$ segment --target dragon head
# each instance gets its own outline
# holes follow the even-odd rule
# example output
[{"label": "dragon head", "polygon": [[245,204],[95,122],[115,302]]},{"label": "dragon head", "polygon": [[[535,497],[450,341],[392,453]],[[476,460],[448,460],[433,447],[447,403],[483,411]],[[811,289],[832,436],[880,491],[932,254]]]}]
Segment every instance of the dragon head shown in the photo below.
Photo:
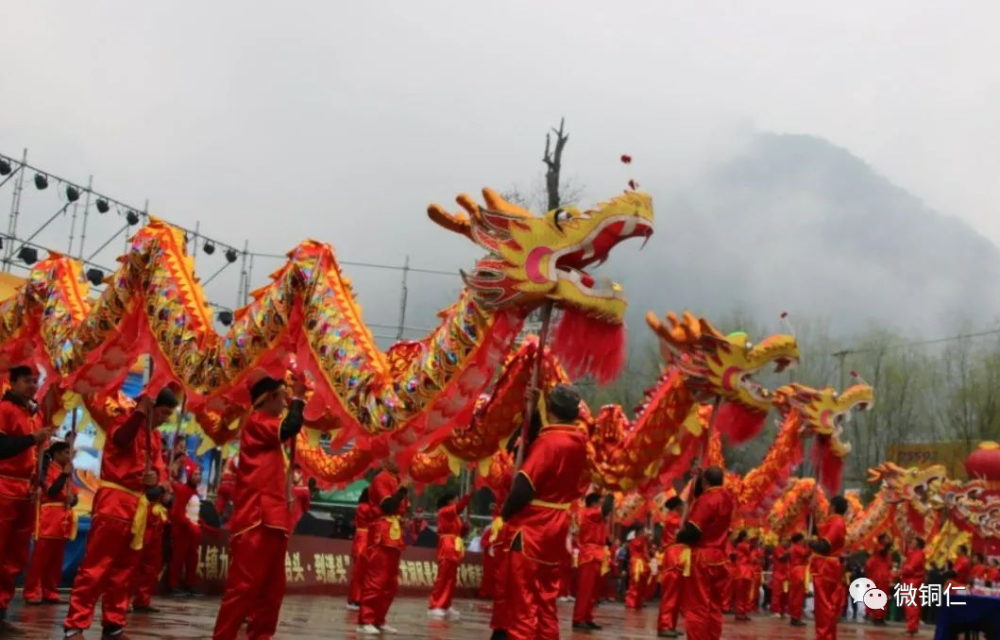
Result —
[{"label": "dragon head", "polygon": [[617,283],[599,281],[584,270],[591,265],[603,263],[613,248],[623,240],[634,237],[649,237],[653,229],[652,199],[647,194],[631,191],[586,211],[570,207],[559,208],[540,216],[506,200],[490,189],[483,189],[485,206],[479,206],[470,196],[463,194],[456,199],[465,212],[450,214],[437,204],[429,206],[428,215],[433,221],[445,228],[465,236],[489,252],[470,273],[463,272],[463,279],[482,305],[490,310],[516,306],[534,306],[548,300],[610,323],[622,324],[627,304]]},{"label": "dragon head", "polygon": [[798,361],[799,354],[795,337],[788,335],[773,335],[754,346],[745,333],[722,334],[704,318],[698,319],[686,311],[680,321],[674,313],[667,313],[665,325],[651,312],[646,315],[647,323],[660,339],[662,354],[667,363],[680,369],[689,378],[689,386],[702,391],[705,395],[716,396],[754,411],[767,413],[772,403],[772,393],[752,378],[755,374],[773,364],[776,372],[781,372]]},{"label": "dragon head", "polygon": [[838,457],[845,457],[851,450],[851,444],[843,441],[841,437],[844,429],[855,410],[864,411],[870,409],[874,403],[874,392],[872,387],[863,384],[853,385],[841,394],[831,387],[818,390],[799,384],[791,384],[780,388],[776,391],[775,405],[797,410],[803,419],[803,427],[807,433],[830,437],[830,441],[834,454]]},{"label": "dragon head", "polygon": [[891,462],[885,462],[869,470],[869,482],[883,481],[884,498],[887,502],[896,503],[904,502],[923,503],[927,502],[940,484],[947,479],[945,466],[939,464],[931,465],[925,468],[910,467],[905,469]]}]

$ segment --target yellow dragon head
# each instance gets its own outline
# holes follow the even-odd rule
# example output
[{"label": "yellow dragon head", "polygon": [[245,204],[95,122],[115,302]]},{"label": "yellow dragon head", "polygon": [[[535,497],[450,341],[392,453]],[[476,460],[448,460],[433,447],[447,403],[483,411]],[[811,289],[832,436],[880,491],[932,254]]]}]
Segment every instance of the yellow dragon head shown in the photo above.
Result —
[{"label": "yellow dragon head", "polygon": [[689,387],[757,412],[767,412],[771,407],[772,393],[753,379],[754,374],[773,364],[777,373],[798,362],[799,353],[795,337],[788,335],[773,335],[754,345],[745,333],[722,334],[704,318],[698,319],[686,311],[680,321],[674,313],[668,313],[664,324],[651,312],[646,315],[647,323],[660,339],[661,352],[668,365],[677,366],[689,379]]},{"label": "yellow dragon head", "polygon": [[883,482],[883,500],[892,503],[910,502],[923,504],[929,501],[939,485],[947,479],[946,469],[943,465],[937,464],[924,468],[910,467],[905,469],[891,462],[885,462],[869,470],[869,482]]},{"label": "yellow dragon head", "polygon": [[818,390],[799,384],[791,384],[779,388],[775,393],[775,405],[780,409],[794,409],[802,416],[805,435],[815,434],[829,437],[833,453],[838,457],[845,457],[851,450],[851,444],[843,441],[841,437],[844,429],[855,410],[868,410],[874,405],[874,390],[870,386],[863,384],[852,385],[841,394],[831,387]]},{"label": "yellow dragon head", "polygon": [[626,303],[621,287],[617,283],[599,281],[585,271],[588,266],[603,263],[612,249],[623,240],[633,237],[649,237],[654,229],[651,196],[631,190],[586,212],[573,207],[560,208],[540,216],[505,200],[491,189],[483,189],[485,206],[479,206],[469,195],[461,194],[456,201],[465,211],[453,215],[434,203],[428,209],[428,216],[440,226],[465,236],[489,252],[470,273],[462,272],[465,282],[486,309],[499,309],[515,306],[535,306],[549,299],[560,306],[573,308],[609,323],[620,324],[624,318]]}]

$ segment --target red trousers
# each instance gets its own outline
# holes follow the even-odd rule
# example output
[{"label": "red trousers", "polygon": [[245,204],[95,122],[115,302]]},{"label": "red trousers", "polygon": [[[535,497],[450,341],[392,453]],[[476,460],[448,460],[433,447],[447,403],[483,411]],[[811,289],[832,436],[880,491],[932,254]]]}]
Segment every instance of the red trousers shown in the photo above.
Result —
[{"label": "red trousers", "polygon": [[99,514],[93,517],[83,560],[75,578],[70,600],[69,610],[63,626],[67,629],[88,629],[92,623],[98,598],[102,600],[102,627],[112,626],[125,627],[129,596],[129,588],[140,557],[140,552],[130,549],[132,539],[131,522],[108,517]]},{"label": "red trousers", "polygon": [[487,599],[491,599],[494,594],[494,584],[496,577],[496,564],[495,557],[491,555],[490,548],[485,548],[483,551],[483,571],[481,583],[477,593],[477,597]]},{"label": "red trousers", "polygon": [[735,600],[735,613],[739,616],[745,616],[751,611],[753,604],[752,594],[753,586],[753,582],[752,578],[739,577],[734,580]]},{"label": "red trousers", "polygon": [[51,601],[59,599],[58,587],[62,577],[64,552],[66,542],[65,538],[40,538],[35,542],[28,568],[23,594],[25,601],[30,602]]},{"label": "red trousers", "polygon": [[365,569],[360,606],[359,622],[363,625],[371,624],[380,627],[385,625],[388,611],[396,594],[399,583],[399,569],[401,549],[375,544],[369,546],[366,551]]},{"label": "red trousers", "polygon": [[213,640],[235,640],[244,621],[248,619],[247,640],[266,640],[272,637],[277,627],[286,581],[285,564],[288,536],[285,530],[260,525],[241,534],[231,540],[231,556],[226,587],[219,610],[213,635]]},{"label": "red trousers", "polygon": [[16,577],[26,568],[32,535],[35,526],[36,502],[26,499],[17,499],[0,496],[0,611],[6,611],[14,593]]},{"label": "red trousers", "polygon": [[440,609],[447,610],[451,608],[457,581],[458,561],[450,559],[439,559],[437,563],[438,567],[437,575],[435,581],[430,597],[429,604],[429,609]]},{"label": "red trousers", "polygon": [[198,550],[200,542],[200,527],[187,521],[171,523],[172,543],[172,553],[170,561],[169,580],[169,588],[178,590],[183,582],[184,587],[190,591],[194,589],[197,583]]},{"label": "red trousers", "polygon": [[789,588],[787,604],[787,608],[789,615],[792,620],[802,620],[804,613],[806,590],[805,580],[806,566],[792,567],[789,577]]},{"label": "red trousers", "polygon": [[783,616],[788,612],[788,591],[785,590],[786,577],[783,575],[773,576],[771,583],[771,613]]},{"label": "red trousers", "polygon": [[844,585],[843,578],[843,570],[838,558],[813,556],[811,567],[813,582],[815,631],[817,640],[835,640],[837,636],[837,624],[844,605],[843,596]]},{"label": "red trousers", "polygon": [[573,614],[573,623],[593,622],[595,604],[600,596],[602,579],[601,574],[601,567],[602,563],[599,558],[579,565],[576,597]]},{"label": "red trousers", "polygon": [[625,600],[625,608],[637,610],[642,608],[645,599],[646,589],[649,579],[648,563],[645,559],[641,561],[646,568],[640,572],[636,570],[636,561],[632,561],[629,574],[629,582]]},{"label": "red trousers", "polygon": [[920,588],[923,582],[904,582],[912,587],[914,594],[914,600],[915,604],[910,604],[908,598],[904,598],[906,603],[904,605],[904,615],[907,625],[907,632],[918,632],[921,614],[921,607]]},{"label": "red trousers", "polygon": [[685,581],[682,570],[670,568],[664,571],[661,587],[661,595],[657,627],[658,631],[672,630],[676,629],[679,615],[682,589]]},{"label": "red trousers", "polygon": [[723,583],[721,592],[722,596],[722,607],[724,611],[728,612],[735,609],[735,592],[734,587],[736,570],[734,565],[728,563],[725,565],[726,571],[726,578]]},{"label": "red trousers", "polygon": [[367,546],[367,542],[363,540],[356,538],[352,546],[352,560],[353,566],[350,577],[348,603],[360,604],[362,595],[362,589],[365,571],[365,562]]},{"label": "red trousers", "polygon": [[694,549],[690,579],[686,580],[681,597],[681,610],[684,616],[686,636],[688,640],[720,640],[724,623],[722,613],[724,604],[718,596],[722,592],[729,575],[729,570],[720,554],[712,554],[710,550]]},{"label": "red trousers", "polygon": [[557,599],[559,594],[560,566],[544,564],[532,560],[519,551],[508,552],[507,565],[507,592],[506,599],[509,612],[507,620],[507,631],[509,640],[559,640],[559,623],[557,607]]},{"label": "red trousers", "polygon": [[140,607],[148,607],[159,583],[163,566],[163,527],[149,527],[146,532],[138,568],[134,573],[130,589],[133,605]]},{"label": "red trousers", "polygon": [[574,569],[570,560],[561,565],[559,593],[559,597],[566,597],[571,596],[574,592]]},{"label": "red trousers", "polygon": [[508,619],[509,609],[507,603],[509,568],[509,553],[501,540],[493,545],[494,552],[495,572],[496,579],[494,585],[493,603],[490,626],[494,630],[506,630],[508,626]]}]

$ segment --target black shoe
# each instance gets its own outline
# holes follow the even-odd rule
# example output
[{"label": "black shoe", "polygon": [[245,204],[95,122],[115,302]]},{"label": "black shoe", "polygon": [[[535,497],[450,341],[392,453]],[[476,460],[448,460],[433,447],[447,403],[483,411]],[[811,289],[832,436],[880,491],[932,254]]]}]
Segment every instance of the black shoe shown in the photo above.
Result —
[{"label": "black shoe", "polygon": [[128,637],[124,635],[124,628],[117,625],[103,626],[101,640],[124,640]]},{"label": "black shoe", "polygon": [[187,592],[181,589],[177,588],[169,589],[168,594],[171,597],[183,597],[187,595]]},{"label": "black shoe", "polygon": [[657,636],[663,638],[676,638],[680,636],[680,633],[674,629],[667,630],[659,630]]},{"label": "black shoe", "polygon": [[794,619],[790,621],[790,625],[796,627],[803,627],[808,626],[803,621]]},{"label": "black shoe", "polygon": [[25,600],[25,605],[28,606],[39,606],[43,604],[43,600]]},{"label": "black shoe", "polygon": [[49,598],[47,599],[43,599],[42,604],[49,605],[59,605],[66,604],[66,601],[59,598],[55,598],[53,599]]},{"label": "black shoe", "polygon": [[490,640],[507,640],[508,636],[506,630],[494,630],[491,635]]},{"label": "black shoe", "polygon": [[601,630],[602,626],[597,624],[592,621],[589,621],[585,623],[586,627],[590,629],[591,630]]},{"label": "black shoe", "polygon": [[139,606],[141,605],[135,605],[133,608],[133,612],[138,613],[160,613],[161,611],[160,609],[149,605]]},{"label": "black shoe", "polygon": [[189,589],[185,591],[185,595],[188,597],[200,597],[202,594],[198,591],[194,589]]},{"label": "black shoe", "polygon": [[572,625],[572,629],[576,630],[589,631],[590,629],[585,623],[579,622],[574,622]]},{"label": "black shoe", "polygon": [[82,639],[83,637],[83,630],[79,629],[64,629],[64,640],[70,640],[75,638]]}]

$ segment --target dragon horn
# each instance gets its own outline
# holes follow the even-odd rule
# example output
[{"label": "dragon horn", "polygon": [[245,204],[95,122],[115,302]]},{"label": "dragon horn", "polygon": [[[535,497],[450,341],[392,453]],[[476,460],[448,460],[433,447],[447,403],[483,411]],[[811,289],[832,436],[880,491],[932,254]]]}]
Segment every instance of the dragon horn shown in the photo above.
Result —
[{"label": "dragon horn", "polygon": [[438,204],[433,204],[428,207],[427,212],[429,218],[438,225],[448,230],[465,236],[472,240],[471,225],[469,219],[463,216],[451,214],[445,210]]}]

